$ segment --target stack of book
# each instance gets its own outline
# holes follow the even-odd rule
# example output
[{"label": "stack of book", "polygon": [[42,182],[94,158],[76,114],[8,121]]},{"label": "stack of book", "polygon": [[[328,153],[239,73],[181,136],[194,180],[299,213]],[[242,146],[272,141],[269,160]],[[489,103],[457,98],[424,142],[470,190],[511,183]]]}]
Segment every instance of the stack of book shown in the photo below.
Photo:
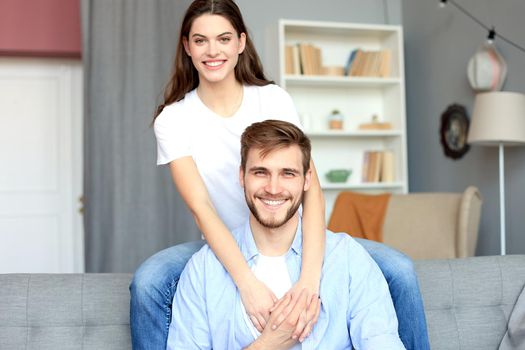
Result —
[{"label": "stack of book", "polygon": [[390,77],[391,57],[391,51],[387,49],[376,51],[365,51],[360,49],[356,49],[351,52],[346,65],[345,70],[346,75],[353,76],[385,77]]},{"label": "stack of book", "polygon": [[388,151],[365,151],[363,156],[362,177],[362,182],[394,182],[394,155],[392,151],[386,150]]},{"label": "stack of book", "polygon": [[285,48],[285,74],[294,75],[321,75],[324,73],[321,56],[321,49],[310,44],[302,43],[294,45],[287,45]]}]

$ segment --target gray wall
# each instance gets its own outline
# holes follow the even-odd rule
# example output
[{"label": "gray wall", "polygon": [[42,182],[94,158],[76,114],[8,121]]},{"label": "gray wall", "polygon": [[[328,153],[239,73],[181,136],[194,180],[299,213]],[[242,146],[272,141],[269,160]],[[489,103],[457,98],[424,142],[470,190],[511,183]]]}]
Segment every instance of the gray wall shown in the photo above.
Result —
[{"label": "gray wall", "polygon": [[[438,8],[439,0],[404,0],[402,13],[405,33],[405,58],[407,85],[408,148],[410,192],[431,191],[462,191],[467,185],[476,185],[480,190],[484,199],[477,255],[499,254],[499,205],[498,154],[497,147],[487,147],[473,146],[462,159],[455,161],[444,156],[439,140],[440,115],[450,103],[464,104],[471,115],[475,92],[469,86],[466,74],[468,60],[485,40],[487,33],[477,24],[450,5],[443,9]],[[525,146],[505,149],[507,242],[507,253],[525,253],[525,162]],[[485,24],[496,27],[496,31],[525,47],[525,21],[525,0],[456,0]],[[495,43],[508,65],[508,75],[503,90],[525,93],[525,54],[500,40],[496,39]]]}]

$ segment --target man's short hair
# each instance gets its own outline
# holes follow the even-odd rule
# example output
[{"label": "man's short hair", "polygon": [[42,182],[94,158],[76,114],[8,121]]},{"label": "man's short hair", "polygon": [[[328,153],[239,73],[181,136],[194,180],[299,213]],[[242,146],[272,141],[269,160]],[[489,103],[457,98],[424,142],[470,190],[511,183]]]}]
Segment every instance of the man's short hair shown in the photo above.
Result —
[{"label": "man's short hair", "polygon": [[272,151],[295,145],[299,146],[302,154],[303,162],[303,173],[306,174],[310,167],[311,151],[311,144],[309,139],[298,127],[291,123],[283,121],[270,119],[262,122],[254,123],[246,128],[241,137],[241,167],[245,172],[246,168],[247,156],[250,149],[254,148],[259,149],[262,157],[264,157]]}]

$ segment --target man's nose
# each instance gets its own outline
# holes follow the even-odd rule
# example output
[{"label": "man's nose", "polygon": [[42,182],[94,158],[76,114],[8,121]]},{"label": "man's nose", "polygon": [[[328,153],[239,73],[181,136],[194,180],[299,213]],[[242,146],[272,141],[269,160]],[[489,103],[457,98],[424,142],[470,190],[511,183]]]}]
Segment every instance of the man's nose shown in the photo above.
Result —
[{"label": "man's nose", "polygon": [[268,193],[273,194],[277,194],[281,192],[281,190],[279,178],[278,176],[271,176],[268,180],[268,181],[265,187],[265,191]]}]

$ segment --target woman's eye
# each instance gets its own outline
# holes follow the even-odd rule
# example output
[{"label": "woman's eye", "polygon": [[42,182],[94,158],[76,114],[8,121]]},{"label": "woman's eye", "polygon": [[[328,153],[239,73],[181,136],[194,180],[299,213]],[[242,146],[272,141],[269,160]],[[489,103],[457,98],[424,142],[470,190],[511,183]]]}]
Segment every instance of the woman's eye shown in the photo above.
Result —
[{"label": "woman's eye", "polygon": [[220,37],[220,42],[222,43],[226,43],[230,42],[231,38],[229,37],[222,37],[221,39]]},{"label": "woman's eye", "polygon": [[199,45],[203,43],[204,43],[204,39],[195,39],[194,42],[195,44]]}]

